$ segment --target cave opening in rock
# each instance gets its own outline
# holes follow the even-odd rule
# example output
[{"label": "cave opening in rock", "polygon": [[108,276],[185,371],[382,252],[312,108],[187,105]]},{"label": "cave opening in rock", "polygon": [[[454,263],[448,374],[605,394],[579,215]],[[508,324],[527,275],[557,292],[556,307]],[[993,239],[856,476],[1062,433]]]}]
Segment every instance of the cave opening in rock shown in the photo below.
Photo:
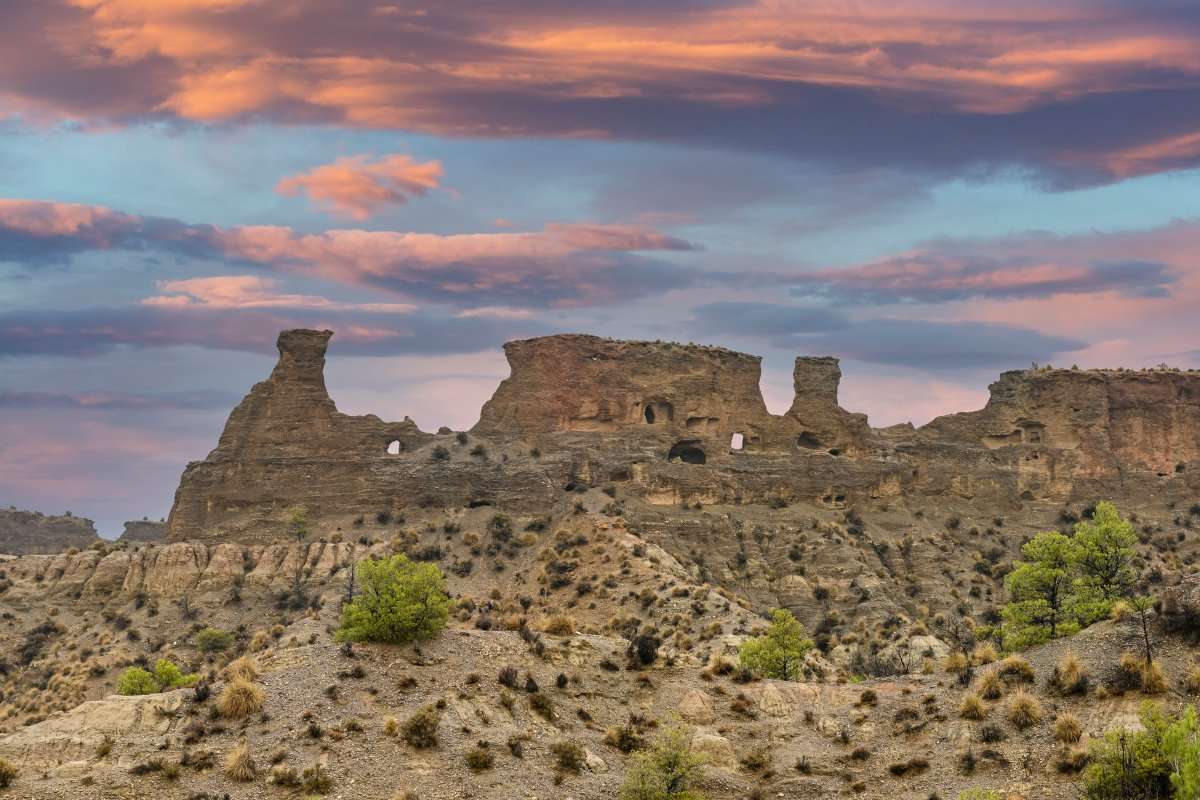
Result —
[{"label": "cave opening in rock", "polygon": [[652,424],[655,422],[655,413],[653,407],[647,404],[644,409],[644,418],[647,423]]},{"label": "cave opening in rock", "polygon": [[672,446],[668,454],[668,460],[673,462],[677,460],[693,464],[702,464],[706,463],[706,455],[696,442],[690,441],[679,442]]},{"label": "cave opening in rock", "polygon": [[804,431],[797,437],[797,446],[808,449],[819,449],[822,445],[820,441],[816,435],[809,431]]},{"label": "cave opening in rock", "polygon": [[392,440],[387,447],[387,454],[392,455],[398,455],[402,450],[402,446],[400,440]]},{"label": "cave opening in rock", "polygon": [[735,450],[742,450],[744,446],[745,438],[743,433],[736,432],[731,435],[730,449]]}]

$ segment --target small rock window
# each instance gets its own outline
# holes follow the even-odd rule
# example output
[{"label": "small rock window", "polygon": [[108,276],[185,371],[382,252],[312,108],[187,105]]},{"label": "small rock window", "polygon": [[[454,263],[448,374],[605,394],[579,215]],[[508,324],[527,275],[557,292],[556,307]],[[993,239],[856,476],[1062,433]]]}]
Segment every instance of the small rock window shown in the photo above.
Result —
[{"label": "small rock window", "polygon": [[730,448],[733,450],[742,450],[744,446],[745,438],[743,433],[739,432],[734,432],[731,437]]},{"label": "small rock window", "polygon": [[655,413],[653,407],[647,404],[644,409],[644,418],[647,424],[652,424],[655,422]]},{"label": "small rock window", "polygon": [[393,440],[388,444],[386,452],[390,455],[399,455],[403,449],[402,443],[398,440]]}]

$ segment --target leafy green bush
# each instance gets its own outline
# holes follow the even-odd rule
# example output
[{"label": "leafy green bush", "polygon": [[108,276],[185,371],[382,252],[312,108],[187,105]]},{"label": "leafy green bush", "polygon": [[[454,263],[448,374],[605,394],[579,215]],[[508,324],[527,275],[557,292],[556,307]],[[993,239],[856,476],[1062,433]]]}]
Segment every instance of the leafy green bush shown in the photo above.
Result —
[{"label": "leafy green bush", "polygon": [[742,667],[767,677],[794,681],[800,677],[804,656],[813,647],[813,641],[807,637],[804,628],[791,612],[785,609],[775,609],[771,615],[772,622],[765,635],[746,640],[739,649],[739,662]]},{"label": "leafy green bush", "polygon": [[117,694],[128,696],[153,694],[160,692],[160,686],[151,673],[139,667],[130,667],[123,672],[118,679],[117,688]]},{"label": "leafy green bush", "polygon": [[226,650],[234,644],[234,636],[230,632],[211,627],[206,627],[196,634],[195,641],[197,647],[202,651],[208,653],[220,652]]},{"label": "leafy green bush", "polygon": [[700,780],[703,758],[691,750],[689,733],[684,728],[676,727],[667,730],[656,740],[651,748],[635,757],[620,790],[619,800],[702,800],[702,796],[692,788]]},{"label": "leafy green bush", "polygon": [[432,638],[444,628],[448,617],[450,601],[446,593],[444,576],[435,564],[410,561],[403,553],[384,559],[359,561],[355,573],[362,594],[343,606],[341,624],[336,637],[342,641],[376,641],[401,643]]},{"label": "leafy green bush", "polygon": [[1087,800],[1120,800],[1136,798],[1191,800],[1200,796],[1200,735],[1195,708],[1189,706],[1179,718],[1170,718],[1154,703],[1146,701],[1141,710],[1142,731],[1123,730],[1111,731],[1101,740],[1094,742],[1090,750],[1091,762],[1083,776],[1083,797]]},{"label": "leafy green bush", "polygon": [[161,691],[194,686],[200,678],[197,674],[184,674],[177,665],[166,659],[159,659],[156,663],[153,675],[154,679],[158,684]]}]

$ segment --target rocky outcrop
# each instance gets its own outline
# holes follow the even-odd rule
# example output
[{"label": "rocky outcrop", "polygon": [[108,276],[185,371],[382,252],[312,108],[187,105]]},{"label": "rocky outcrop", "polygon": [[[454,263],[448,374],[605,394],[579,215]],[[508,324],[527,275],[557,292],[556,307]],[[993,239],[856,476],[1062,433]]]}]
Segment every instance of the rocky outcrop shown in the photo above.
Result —
[{"label": "rocky outcrop", "polygon": [[167,525],[165,521],[154,521],[143,519],[144,520],[126,521],[122,535],[118,538],[118,542],[141,543],[152,543],[162,541],[167,536]]},{"label": "rocky outcrop", "polygon": [[73,548],[86,548],[100,541],[92,520],[71,515],[49,516],[40,513],[9,508],[0,510],[0,553],[19,555],[24,554],[53,553]]},{"label": "rocky outcrop", "polygon": [[917,430],[908,424],[880,430],[838,405],[839,363],[828,356],[796,359],[793,403],[782,416],[768,412],[759,389],[760,358],[722,348],[565,335],[510,342],[504,348],[512,370],[485,406],[471,434],[423,433],[408,419],[398,423],[340,414],[325,389],[323,368],[329,330],[281,333],[279,362],[268,380],[256,385],[231,415],[215,451],[185,470],[169,520],[169,538],[268,539],[286,532],[290,510],[302,506],[321,533],[367,514],[400,512],[409,505],[445,507],[486,504],[519,510],[548,509],[561,499],[562,490],[617,482],[650,505],[795,502],[840,509],[871,498],[917,505],[937,497],[977,504],[983,509],[1011,511],[1030,501],[1058,503],[1107,497],[1166,495],[1183,497],[1200,486],[1191,465],[1200,458],[1200,374],[1180,371],[1034,370],[1005,373],[991,388],[991,400],[980,410],[942,417]]}]

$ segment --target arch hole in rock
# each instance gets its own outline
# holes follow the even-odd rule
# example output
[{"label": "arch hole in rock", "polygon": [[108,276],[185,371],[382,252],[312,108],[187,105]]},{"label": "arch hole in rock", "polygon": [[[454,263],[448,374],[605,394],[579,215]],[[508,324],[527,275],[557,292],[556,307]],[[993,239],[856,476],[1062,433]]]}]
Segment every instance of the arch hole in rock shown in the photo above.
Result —
[{"label": "arch hole in rock", "polygon": [[818,437],[813,433],[809,431],[803,431],[797,438],[797,446],[808,449],[818,449],[822,446]]},{"label": "arch hole in rock", "polygon": [[744,433],[736,432],[731,435],[730,449],[735,450],[742,450],[745,442],[745,438]]},{"label": "arch hole in rock", "polygon": [[644,417],[645,421],[649,424],[653,424],[655,421],[655,413],[653,407],[647,404],[644,409]]},{"label": "arch hole in rock", "polygon": [[393,440],[388,444],[386,452],[390,455],[399,455],[403,449],[402,443],[398,440]]},{"label": "arch hole in rock", "polygon": [[833,456],[840,456],[842,451],[838,448],[830,448],[828,451],[829,454]]},{"label": "arch hole in rock", "polygon": [[706,455],[696,442],[690,441],[679,442],[672,446],[668,454],[668,460],[673,461],[677,460],[693,464],[702,464],[706,463]]}]

